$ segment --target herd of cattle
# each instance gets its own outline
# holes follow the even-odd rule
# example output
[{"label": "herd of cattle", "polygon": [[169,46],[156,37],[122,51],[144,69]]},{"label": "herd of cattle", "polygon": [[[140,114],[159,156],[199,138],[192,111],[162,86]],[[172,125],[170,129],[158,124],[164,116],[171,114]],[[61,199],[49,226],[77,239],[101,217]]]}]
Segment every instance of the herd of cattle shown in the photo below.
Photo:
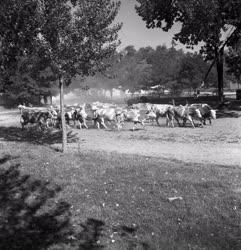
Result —
[{"label": "herd of cattle", "polygon": [[[73,125],[76,126],[76,121],[79,128],[84,128],[88,129],[87,121],[91,121],[98,129],[101,127],[107,128],[106,122],[114,124],[119,131],[123,127],[126,121],[133,122],[133,132],[136,128],[138,123],[144,127],[146,122],[155,121],[159,125],[159,117],[165,117],[166,121],[166,126],[170,126],[174,127],[174,119],[178,124],[179,126],[185,126],[187,121],[191,122],[192,127],[201,126],[201,127],[206,124],[207,119],[211,125],[211,119],[216,119],[216,110],[212,109],[208,104],[194,104],[182,106],[182,105],[177,106],[166,104],[158,104],[142,103],[134,104],[130,107],[120,107],[114,104],[96,102],[91,104],[75,105],[65,107],[65,114],[64,114],[67,125],[73,122]],[[51,106],[48,108],[31,108],[20,105],[18,107],[21,113],[20,122],[23,130],[27,124],[34,124],[42,130],[52,127],[61,129],[61,117],[60,108]],[[194,123],[195,120],[200,122],[197,124]],[[184,123],[181,125],[180,120]]]}]

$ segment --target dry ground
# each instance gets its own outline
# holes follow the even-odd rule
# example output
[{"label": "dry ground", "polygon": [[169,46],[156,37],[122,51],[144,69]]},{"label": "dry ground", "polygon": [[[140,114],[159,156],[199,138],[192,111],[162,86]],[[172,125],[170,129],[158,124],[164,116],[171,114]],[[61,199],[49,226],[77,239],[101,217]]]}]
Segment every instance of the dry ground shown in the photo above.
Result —
[{"label": "dry ground", "polygon": [[[74,143],[69,144],[69,150],[76,150],[87,151],[92,150],[97,151],[114,152],[139,155],[151,157],[155,157],[170,158],[180,160],[187,162],[202,163],[211,163],[227,165],[241,165],[240,147],[241,139],[241,118],[239,113],[229,112],[223,112],[218,115],[221,117],[213,122],[212,126],[208,125],[203,128],[180,127],[170,128],[165,128],[165,120],[161,118],[161,127],[157,126],[156,123],[148,124],[144,130],[140,125],[137,130],[133,132],[131,123],[126,123],[124,127],[121,131],[117,131],[113,126],[109,125],[110,129],[106,130],[102,129],[98,130],[89,122],[90,129],[86,129],[80,130],[72,127],[67,131],[76,139]],[[31,133],[20,131],[19,120],[19,115],[17,111],[10,112],[2,111],[0,117],[0,125],[2,133],[0,131],[0,137],[8,136],[7,140],[16,140],[39,140],[41,143],[41,138],[37,137],[33,134],[33,138],[31,138]],[[58,147],[58,141],[45,138],[44,142],[47,144],[52,144]]]},{"label": "dry ground", "polygon": [[[21,131],[19,124],[19,113],[4,111],[0,115],[0,223],[4,225],[0,227],[0,249],[18,249],[17,244],[29,249],[117,249],[241,249],[240,225],[241,217],[241,172],[240,165],[241,119],[232,113],[225,113],[210,126],[203,128],[167,128],[148,125],[145,130],[130,131],[132,125],[128,123],[122,131],[88,129],[90,130],[69,130],[69,151],[64,155],[56,151],[60,146],[61,137],[59,132],[40,133],[32,129]],[[58,224],[59,217],[65,217],[69,220],[71,231],[66,224]],[[1,160],[5,154],[18,158],[7,161]],[[17,163],[21,164],[16,171],[9,170],[9,166]],[[61,190],[51,188],[44,190],[50,185],[58,185]],[[167,199],[176,196],[182,198],[171,202]]]}]

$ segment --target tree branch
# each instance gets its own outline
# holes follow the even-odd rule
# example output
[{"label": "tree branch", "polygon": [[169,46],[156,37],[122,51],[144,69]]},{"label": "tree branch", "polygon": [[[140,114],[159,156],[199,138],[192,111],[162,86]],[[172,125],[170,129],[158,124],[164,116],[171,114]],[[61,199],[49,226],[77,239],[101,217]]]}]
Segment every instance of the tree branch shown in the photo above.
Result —
[{"label": "tree branch", "polygon": [[219,53],[223,48],[224,50],[224,48],[227,44],[233,37],[237,32],[240,32],[241,28],[240,30],[241,27],[236,27],[236,28],[226,40],[223,44],[219,49]]}]

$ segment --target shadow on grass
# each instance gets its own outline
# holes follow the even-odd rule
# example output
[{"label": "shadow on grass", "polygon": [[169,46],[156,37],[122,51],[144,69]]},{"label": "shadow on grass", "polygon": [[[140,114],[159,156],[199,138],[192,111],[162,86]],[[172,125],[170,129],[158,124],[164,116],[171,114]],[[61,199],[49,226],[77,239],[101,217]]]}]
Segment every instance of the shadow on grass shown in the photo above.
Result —
[{"label": "shadow on grass", "polygon": [[217,118],[239,118],[241,116],[240,112],[239,112],[232,110],[224,109],[222,110],[223,109],[217,111]]},{"label": "shadow on grass", "polygon": [[99,240],[103,234],[103,228],[105,224],[102,221],[90,218],[83,224],[81,224],[82,230],[78,236],[77,235],[78,240],[78,244],[79,250],[86,250],[90,249],[97,250],[102,249],[105,247],[103,245],[99,244]]},{"label": "shadow on grass", "polygon": [[[55,131],[51,130],[41,131],[34,129],[36,128],[31,128],[22,130],[21,128],[17,127],[0,127],[0,138],[2,138],[6,141],[23,142],[29,142],[35,144],[46,144],[50,145],[52,144],[61,143],[62,141],[62,132],[59,130]],[[71,143],[79,141],[78,140],[77,134],[74,134],[72,130],[68,132],[67,133],[68,143]]]},{"label": "shadow on grass", "polygon": [[88,219],[85,223],[81,224],[82,230],[78,233],[74,231],[71,222],[70,204],[62,200],[55,198],[61,190],[59,186],[50,184],[46,181],[33,179],[28,175],[22,175],[19,170],[20,165],[13,165],[9,167],[1,166],[9,161],[16,158],[9,155],[0,158],[0,245],[0,250],[16,250],[65,249],[77,249],[81,250],[94,249],[102,249],[103,246],[96,244],[102,234],[104,223],[94,219]]},{"label": "shadow on grass", "polygon": [[[48,181],[34,179],[29,175],[24,175],[19,172],[20,164],[5,164],[10,161],[17,158],[10,155],[5,155],[0,160],[0,250],[38,250],[42,249],[57,250],[63,249],[74,250],[99,250],[104,249],[104,245],[100,243],[100,239],[104,236],[105,223],[100,220],[88,218],[84,223],[80,224],[80,229],[78,230],[72,225],[72,215],[70,209],[70,204],[62,200],[57,197],[62,190],[58,185],[49,183]],[[116,229],[130,250],[139,245],[144,247],[140,249],[149,249],[147,244],[138,242],[128,238],[129,233],[132,237],[136,230],[125,226],[120,227],[122,228]]]},{"label": "shadow on grass", "polygon": [[[13,165],[9,167],[1,167],[0,172],[0,250],[19,249],[45,249],[49,246],[61,242],[67,241],[67,235],[71,234],[69,204],[63,201],[54,199],[61,190],[60,187],[52,185],[46,181],[33,179],[28,175],[21,175],[19,169],[19,165]],[[0,159],[0,164],[2,165],[12,158],[10,156],[6,156]]]}]

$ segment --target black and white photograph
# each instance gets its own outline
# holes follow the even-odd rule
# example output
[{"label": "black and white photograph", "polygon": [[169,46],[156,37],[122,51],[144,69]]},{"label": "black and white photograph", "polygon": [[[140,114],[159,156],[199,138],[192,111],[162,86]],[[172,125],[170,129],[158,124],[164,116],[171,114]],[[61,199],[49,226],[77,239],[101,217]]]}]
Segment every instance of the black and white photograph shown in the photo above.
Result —
[{"label": "black and white photograph", "polygon": [[241,0],[0,0],[0,250],[147,250],[186,249],[190,250],[241,249]]}]

